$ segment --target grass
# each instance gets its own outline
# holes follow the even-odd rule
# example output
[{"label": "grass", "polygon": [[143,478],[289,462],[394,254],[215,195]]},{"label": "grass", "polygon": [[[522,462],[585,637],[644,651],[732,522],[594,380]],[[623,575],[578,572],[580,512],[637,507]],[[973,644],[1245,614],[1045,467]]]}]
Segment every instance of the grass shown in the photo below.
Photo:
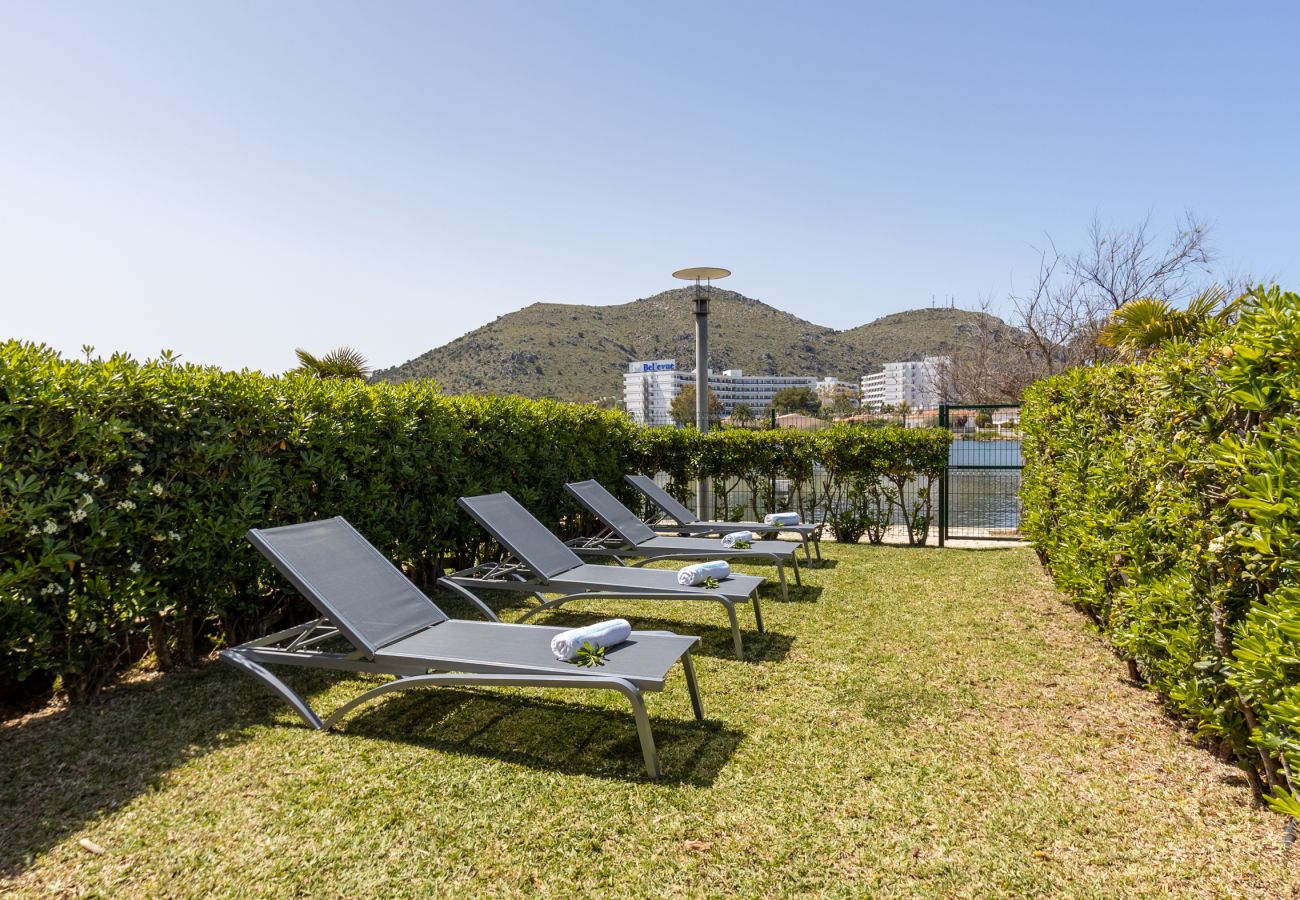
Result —
[{"label": "grass", "polygon": [[[975,896],[1298,896],[1297,858],[1280,847],[1284,820],[1252,805],[1244,779],[1192,743],[1149,694],[1124,682],[1121,665],[1042,577],[1028,549],[965,551],[827,545],[829,559],[786,604],[767,594],[767,636],[746,633],[750,662],[734,661],[720,611],[702,604],[599,604],[547,620],[568,624],[610,614],[705,637],[697,663],[710,722],[694,723],[680,675],[649,702],[666,778],[645,780],[630,713],[615,700],[558,693],[444,690],[392,695],[356,713],[338,734],[314,733],[244,676],[220,666],[124,685],[99,705],[10,720],[0,728],[0,891],[22,895],[383,895],[487,894]],[[293,678],[319,709],[330,710],[363,686],[362,678],[301,672]]]}]

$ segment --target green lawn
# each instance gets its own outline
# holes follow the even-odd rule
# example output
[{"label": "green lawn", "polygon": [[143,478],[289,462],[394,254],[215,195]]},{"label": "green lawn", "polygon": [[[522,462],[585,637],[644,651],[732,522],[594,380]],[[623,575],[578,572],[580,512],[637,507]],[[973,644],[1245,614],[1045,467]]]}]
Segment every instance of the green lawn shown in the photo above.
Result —
[{"label": "green lawn", "polygon": [[[827,565],[805,572],[805,588],[783,604],[770,589],[764,605],[769,634],[747,633],[748,662],[733,659],[721,609],[706,604],[602,604],[546,620],[562,624],[622,613],[640,625],[703,635],[697,662],[709,722],[695,723],[679,673],[649,704],[666,777],[657,784],[645,779],[631,715],[618,698],[558,692],[444,690],[392,695],[356,713],[338,734],[315,733],[248,678],[214,663],[194,673],[136,680],[94,707],[14,719],[0,727],[0,891],[37,894],[430,896],[435,894],[662,895],[814,893],[881,896],[1070,895],[1299,896],[1300,857],[1281,851],[1282,818],[1252,806],[1243,778],[1195,746],[1149,694],[1123,682],[1123,668],[1042,576],[1030,550],[920,550],[827,544]],[[309,673],[292,678],[326,711],[363,687],[359,678]]]}]

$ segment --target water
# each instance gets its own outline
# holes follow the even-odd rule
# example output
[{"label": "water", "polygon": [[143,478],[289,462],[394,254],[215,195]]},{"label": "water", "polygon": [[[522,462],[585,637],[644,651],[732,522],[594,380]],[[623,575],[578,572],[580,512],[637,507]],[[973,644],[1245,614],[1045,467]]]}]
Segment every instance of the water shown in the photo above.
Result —
[{"label": "water", "polygon": [[1013,530],[1018,528],[1020,513],[1019,496],[1020,470],[979,469],[980,466],[1018,466],[1022,464],[1020,440],[973,441],[969,440],[955,440],[950,449],[949,492],[949,534],[955,536],[967,529]]},{"label": "water", "polygon": [[978,441],[957,439],[951,445],[949,459],[950,466],[970,466],[1011,465],[1018,466],[1022,464],[1021,440],[1004,440]]}]

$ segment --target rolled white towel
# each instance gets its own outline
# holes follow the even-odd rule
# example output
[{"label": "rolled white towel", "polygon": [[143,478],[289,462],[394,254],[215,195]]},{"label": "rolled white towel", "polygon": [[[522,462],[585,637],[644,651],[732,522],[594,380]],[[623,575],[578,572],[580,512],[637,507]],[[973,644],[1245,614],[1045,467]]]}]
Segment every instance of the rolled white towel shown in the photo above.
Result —
[{"label": "rolled white towel", "polygon": [[780,526],[797,525],[801,524],[801,518],[799,513],[795,512],[772,513],[764,516],[764,525],[775,525]]},{"label": "rolled white towel", "polygon": [[550,646],[557,659],[567,661],[575,657],[584,644],[590,644],[596,648],[606,648],[615,646],[627,640],[631,633],[630,622],[622,619],[614,619],[564,631],[554,636],[551,640]]},{"label": "rolled white towel", "polygon": [[709,577],[720,581],[729,577],[730,573],[730,566],[725,560],[716,560],[686,566],[679,570],[677,577],[679,584],[686,586],[698,586],[703,584]]},{"label": "rolled white towel", "polygon": [[733,549],[736,543],[740,541],[752,543],[756,538],[751,531],[745,530],[729,533],[724,535],[721,540],[723,548]]}]

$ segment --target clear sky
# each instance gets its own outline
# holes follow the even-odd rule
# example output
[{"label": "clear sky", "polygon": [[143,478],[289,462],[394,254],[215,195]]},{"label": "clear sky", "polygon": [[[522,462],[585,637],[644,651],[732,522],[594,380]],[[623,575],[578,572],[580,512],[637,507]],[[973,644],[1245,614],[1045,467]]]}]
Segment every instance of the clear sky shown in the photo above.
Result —
[{"label": "clear sky", "polygon": [[190,361],[281,371],[293,365],[293,347],[356,346],[377,366],[394,365],[530,302],[621,303],[676,286],[669,273],[684,266],[719,265],[736,272],[724,285],[837,329],[951,296],[961,306],[1029,282],[1047,234],[1063,249],[1080,246],[1089,220],[1169,226],[1187,209],[1211,221],[1222,269],[1300,286],[1300,4],[1096,2],[952,3],[560,2],[275,2],[0,0],[0,336],[39,340],[73,353],[84,343],[143,356],[169,347]]}]

